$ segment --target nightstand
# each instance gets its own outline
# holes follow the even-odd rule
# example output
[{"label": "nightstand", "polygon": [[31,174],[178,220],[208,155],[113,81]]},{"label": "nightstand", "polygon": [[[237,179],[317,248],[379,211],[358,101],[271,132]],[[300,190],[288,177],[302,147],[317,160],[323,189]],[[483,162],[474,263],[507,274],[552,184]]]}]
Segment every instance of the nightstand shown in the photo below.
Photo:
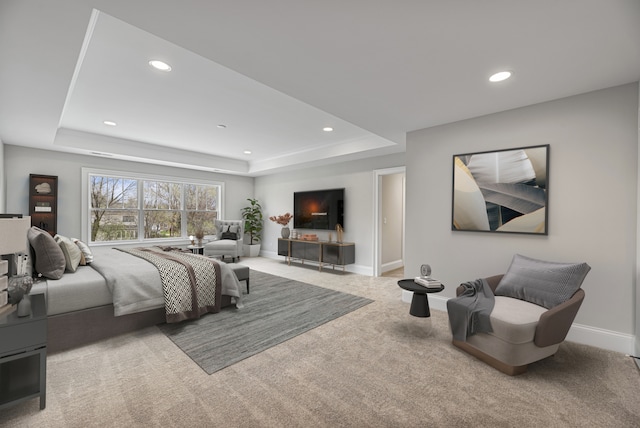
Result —
[{"label": "nightstand", "polygon": [[5,408],[36,397],[40,397],[40,410],[44,409],[46,404],[46,363],[47,329],[46,301],[43,294],[31,295],[32,312],[30,316],[18,317],[16,311],[0,317],[0,410]]}]

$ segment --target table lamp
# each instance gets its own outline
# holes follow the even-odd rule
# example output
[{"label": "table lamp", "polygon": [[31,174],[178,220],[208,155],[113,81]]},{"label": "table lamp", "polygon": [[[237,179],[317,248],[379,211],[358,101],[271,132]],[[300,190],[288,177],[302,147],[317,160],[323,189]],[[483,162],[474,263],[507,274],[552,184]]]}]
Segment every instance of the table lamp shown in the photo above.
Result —
[{"label": "table lamp", "polygon": [[17,272],[17,266],[15,260],[15,254],[21,253],[28,254],[28,247],[27,232],[30,227],[30,216],[20,218],[16,215],[7,219],[8,215],[1,215],[0,220],[0,256],[9,261],[9,265],[8,276],[12,276],[23,272]]}]

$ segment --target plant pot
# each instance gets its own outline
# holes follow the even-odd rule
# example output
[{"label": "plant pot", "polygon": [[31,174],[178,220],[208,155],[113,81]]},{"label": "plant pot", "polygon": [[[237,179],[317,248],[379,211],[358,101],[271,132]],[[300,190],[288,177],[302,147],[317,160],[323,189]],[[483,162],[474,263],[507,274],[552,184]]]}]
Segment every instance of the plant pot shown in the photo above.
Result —
[{"label": "plant pot", "polygon": [[259,256],[260,249],[261,245],[259,244],[255,244],[251,245],[245,244],[244,246],[243,244],[244,256],[247,257],[255,257]]}]

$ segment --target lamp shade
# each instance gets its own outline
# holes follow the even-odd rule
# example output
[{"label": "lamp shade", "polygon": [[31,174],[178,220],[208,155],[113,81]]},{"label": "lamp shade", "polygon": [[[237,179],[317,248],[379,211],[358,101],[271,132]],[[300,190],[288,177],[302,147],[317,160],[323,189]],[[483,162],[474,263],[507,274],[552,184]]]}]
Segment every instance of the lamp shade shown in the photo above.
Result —
[{"label": "lamp shade", "polygon": [[20,253],[27,253],[28,247],[27,232],[31,224],[31,218],[27,216],[22,218],[0,218],[0,255]]}]

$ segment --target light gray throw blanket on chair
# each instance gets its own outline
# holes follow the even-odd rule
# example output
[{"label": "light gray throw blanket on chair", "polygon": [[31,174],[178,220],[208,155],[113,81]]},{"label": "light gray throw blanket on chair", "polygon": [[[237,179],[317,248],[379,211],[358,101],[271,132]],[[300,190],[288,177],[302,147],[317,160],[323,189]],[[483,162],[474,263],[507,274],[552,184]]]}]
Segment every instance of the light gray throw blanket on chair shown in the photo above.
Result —
[{"label": "light gray throw blanket on chair", "polygon": [[490,321],[490,315],[493,309],[495,302],[494,294],[487,283],[485,279],[476,279],[478,280],[463,283],[464,290],[458,297],[447,300],[447,307],[452,334],[455,340],[464,341],[469,336],[479,332],[493,332]]}]

